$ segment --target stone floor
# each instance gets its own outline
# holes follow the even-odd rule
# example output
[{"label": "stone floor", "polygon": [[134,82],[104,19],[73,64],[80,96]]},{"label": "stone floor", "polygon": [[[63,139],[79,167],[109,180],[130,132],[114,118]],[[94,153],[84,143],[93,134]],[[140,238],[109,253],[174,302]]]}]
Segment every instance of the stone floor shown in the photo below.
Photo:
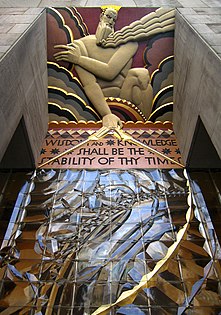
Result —
[{"label": "stone floor", "polygon": [[119,0],[78,0],[74,1],[66,0],[0,0],[0,59],[5,54],[14,43],[18,40],[22,33],[26,31],[46,6],[52,6],[100,6],[103,4],[111,4],[132,7],[157,7],[162,6],[171,7],[175,7],[180,13],[192,26],[221,59],[221,0]]}]

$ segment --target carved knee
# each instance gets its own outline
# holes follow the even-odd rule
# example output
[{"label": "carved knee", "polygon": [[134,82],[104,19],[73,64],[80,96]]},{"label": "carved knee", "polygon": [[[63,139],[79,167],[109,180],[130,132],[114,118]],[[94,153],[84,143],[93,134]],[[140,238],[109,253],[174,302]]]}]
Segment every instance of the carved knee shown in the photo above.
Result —
[{"label": "carved knee", "polygon": [[[131,77],[136,78],[136,84],[141,90],[145,90],[147,87],[150,81],[149,71],[147,69],[143,68],[133,68],[129,70],[128,75],[128,79],[133,78]],[[126,78],[127,80],[127,77]]]},{"label": "carved knee", "polygon": [[129,70],[121,89],[120,97],[129,101],[130,101],[141,109],[147,118],[149,116],[151,109],[152,100],[153,96],[153,92],[152,87],[150,83],[150,77],[149,72],[147,69],[143,68],[133,68]]}]

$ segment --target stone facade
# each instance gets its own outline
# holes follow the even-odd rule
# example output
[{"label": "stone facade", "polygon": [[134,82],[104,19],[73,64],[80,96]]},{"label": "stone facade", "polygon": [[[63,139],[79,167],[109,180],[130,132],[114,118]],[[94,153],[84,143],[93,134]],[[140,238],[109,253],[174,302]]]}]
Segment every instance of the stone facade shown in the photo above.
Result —
[{"label": "stone facade", "polygon": [[[16,165],[8,165],[16,168],[20,166],[33,167],[37,158],[47,129],[47,91],[46,36],[46,18],[45,11],[34,20],[34,21],[18,39],[15,43],[12,43],[13,36],[9,35],[12,45],[2,58],[0,64],[1,79],[0,92],[1,97],[0,104],[0,132],[1,136],[0,153],[1,160],[21,120],[23,121],[22,126],[23,130],[22,134],[27,136],[26,145],[21,144],[20,151],[29,152],[30,155],[29,160],[33,161],[27,165],[16,161]],[[25,156],[21,158],[24,160]]]},{"label": "stone facade", "polygon": [[[221,156],[220,132],[221,130],[221,115],[220,111],[221,97],[221,76],[220,71],[221,61],[219,56],[215,54],[204,38],[198,35],[193,27],[179,14],[177,14],[176,21],[176,30],[177,34],[175,44],[175,58],[174,99],[175,104],[174,109],[174,129],[181,149],[183,154],[183,160],[186,162],[190,158],[189,153],[191,149],[192,142],[195,141],[194,136],[196,129],[198,119],[200,119],[206,130],[217,153]],[[202,145],[205,140],[201,138]],[[220,168],[220,165],[215,166]]]}]

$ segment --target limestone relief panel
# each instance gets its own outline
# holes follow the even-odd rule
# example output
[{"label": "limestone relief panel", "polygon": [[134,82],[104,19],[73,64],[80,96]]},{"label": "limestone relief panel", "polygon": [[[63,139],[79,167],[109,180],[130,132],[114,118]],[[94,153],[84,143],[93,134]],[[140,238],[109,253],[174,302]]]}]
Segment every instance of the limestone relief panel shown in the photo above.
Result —
[{"label": "limestone relief panel", "polygon": [[50,120],[78,121],[82,120],[86,121],[90,120],[97,121],[103,119],[103,124],[108,127],[122,126],[121,121],[141,121],[172,120],[173,96],[173,51],[175,11],[161,8],[156,9],[142,8],[109,8],[54,8],[48,9],[47,17],[48,29],[48,63],[49,85],[49,106]]}]

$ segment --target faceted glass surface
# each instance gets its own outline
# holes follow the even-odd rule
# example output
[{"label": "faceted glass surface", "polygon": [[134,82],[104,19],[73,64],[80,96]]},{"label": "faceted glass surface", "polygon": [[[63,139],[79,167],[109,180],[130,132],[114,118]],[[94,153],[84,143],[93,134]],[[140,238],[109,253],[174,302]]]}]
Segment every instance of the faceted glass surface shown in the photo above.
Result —
[{"label": "faceted glass surface", "polygon": [[[13,180],[6,176],[2,177],[1,186],[3,199],[1,214],[3,219],[1,223],[2,236],[0,281],[1,295],[0,308],[9,314],[58,314],[92,314],[103,305],[112,305],[105,314],[214,314],[220,312],[220,247],[202,194],[197,181],[191,178],[188,180],[183,170],[139,170],[41,170],[28,175],[23,174],[23,181],[20,180],[20,188],[7,220],[5,201],[13,191]],[[136,292],[129,302],[118,303],[117,300],[129,292]],[[193,213],[191,222],[187,224],[186,213],[191,206]],[[185,227],[187,232],[178,243],[179,231]],[[160,263],[162,267],[155,277],[153,274]],[[168,251],[173,253],[168,258]]]}]

